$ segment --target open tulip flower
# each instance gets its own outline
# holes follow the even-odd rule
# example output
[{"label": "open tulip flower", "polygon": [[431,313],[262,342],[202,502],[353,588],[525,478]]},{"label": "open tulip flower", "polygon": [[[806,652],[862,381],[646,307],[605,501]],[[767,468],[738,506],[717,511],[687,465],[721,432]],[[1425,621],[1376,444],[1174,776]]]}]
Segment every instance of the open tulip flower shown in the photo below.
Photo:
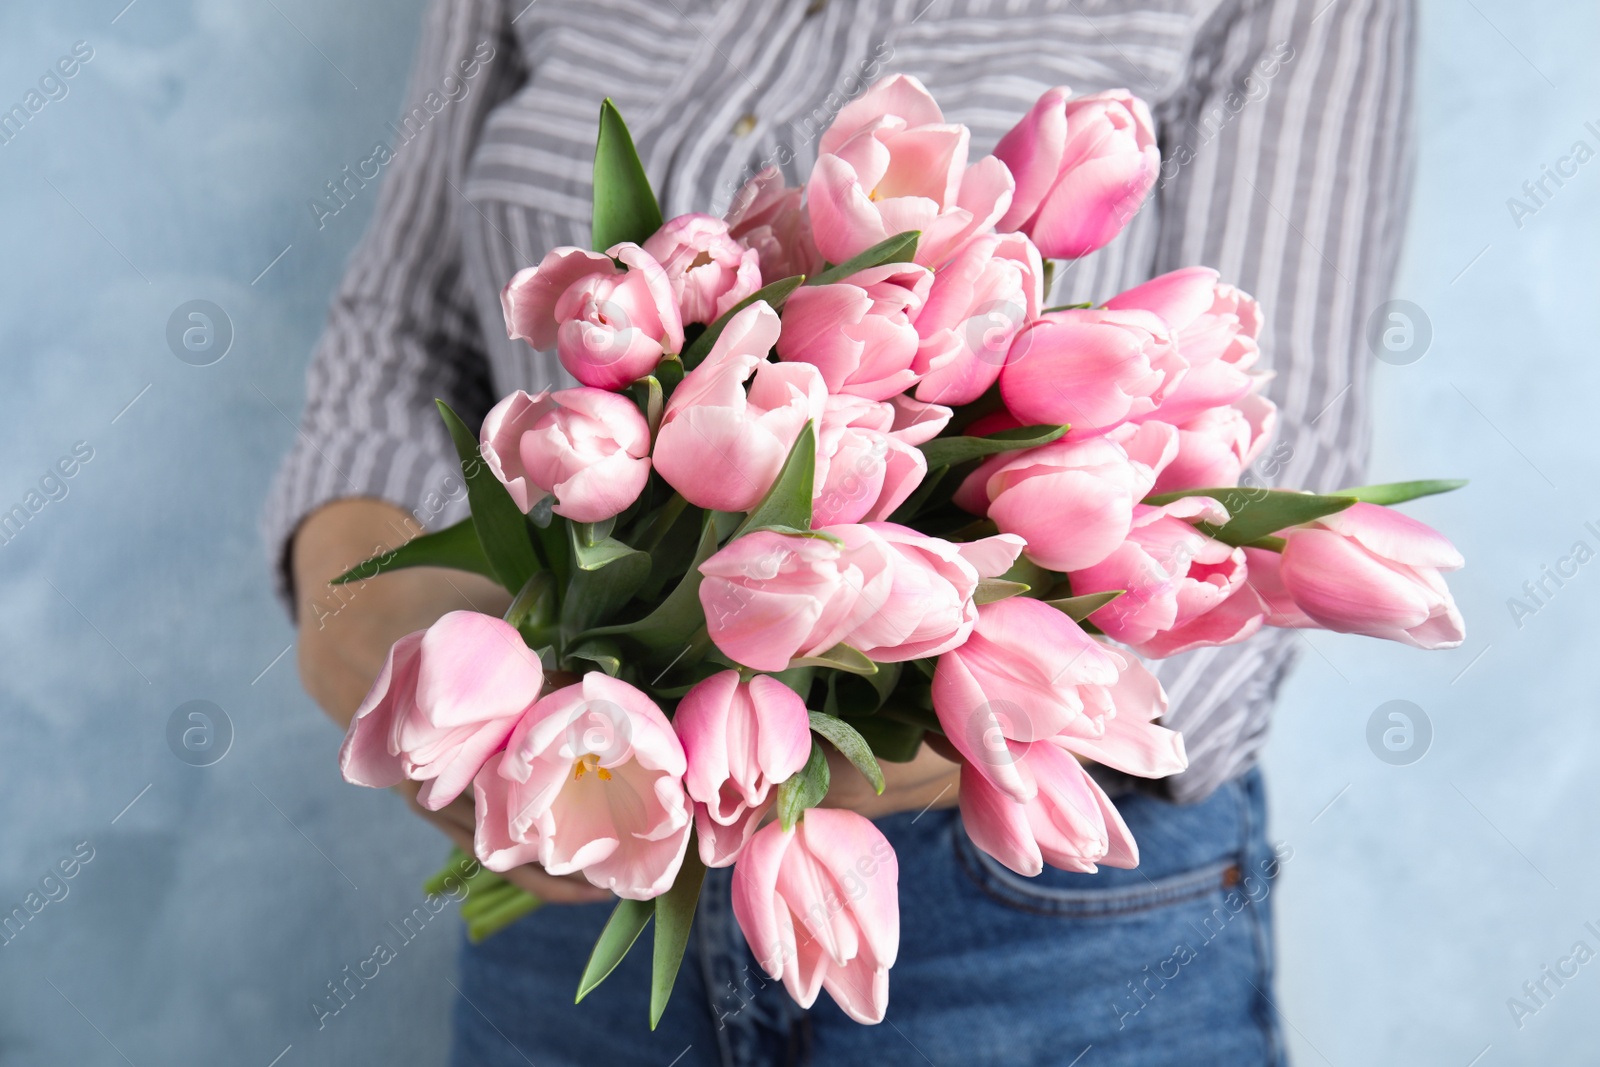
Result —
[{"label": "open tulip flower", "polygon": [[846,762],[878,791],[896,788],[879,761],[911,759],[925,740],[960,759],[959,818],[976,846],[1019,875],[1136,866],[1140,848],[1091,766],[1156,780],[1186,771],[1184,738],[1163,724],[1168,696],[1142,661],[1250,639],[1263,627],[1317,627],[1439,649],[1461,644],[1465,625],[1442,576],[1463,560],[1444,536],[1386,506],[1459,486],[1441,481],[1368,486],[1314,495],[1262,486],[1284,468],[1262,308],[1211,267],[1183,267],[1092,303],[1049,308],[1053,260],[1087,255],[1116,238],[1148,193],[1160,164],[1151,111],[1128,91],[1048,91],[986,157],[914,77],[889,75],[846,104],[821,137],[806,185],[792,186],[771,166],[738,189],[723,218],[695,212],[665,219],[619,113],[603,104],[595,157],[594,248],[558,247],[512,277],[501,296],[509,336],[554,353],[579,387],[511,392],[474,428],[443,403],[440,411],[462,464],[471,516],[357,564],[339,583],[413,566],[450,567],[493,579],[512,597],[504,619],[459,611],[397,641],[350,726],[339,760],[348,781],[377,788],[417,780],[421,804],[438,810],[472,786],[478,861],[467,933],[480,940],[540,904],[497,874],[524,865],[583,878],[620,898],[578,986],[585,997],[635,943],[652,944],[651,1025],[660,1020],[685,953],[707,867],[731,867],[733,911],[760,966],[806,1008],[825,990],[857,1022],[883,1021],[899,942],[898,862],[883,831],[829,790]]}]

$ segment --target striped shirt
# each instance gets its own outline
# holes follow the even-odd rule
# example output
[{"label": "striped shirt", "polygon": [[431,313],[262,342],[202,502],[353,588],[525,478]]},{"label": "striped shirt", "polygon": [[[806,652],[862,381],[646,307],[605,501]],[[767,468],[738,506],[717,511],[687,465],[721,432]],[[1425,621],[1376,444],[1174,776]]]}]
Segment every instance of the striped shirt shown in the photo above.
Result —
[{"label": "striped shirt", "polygon": [[[1057,273],[1050,304],[1098,301],[1177,266],[1207,264],[1260,300],[1267,320],[1260,344],[1281,418],[1277,442],[1251,473],[1255,483],[1327,490],[1359,482],[1368,438],[1366,318],[1388,295],[1403,227],[1411,157],[1410,108],[1414,13],[1408,0],[667,0],[433,0],[414,64],[405,111],[377,160],[387,171],[375,217],[351,259],[310,365],[302,431],[276,480],[264,522],[281,589],[286,589],[286,547],[302,517],[335,498],[365,495],[400,503],[433,529],[466,515],[458,465],[431,401],[444,397],[473,425],[499,395],[565,383],[554,356],[506,339],[497,294],[511,275],[557,245],[587,245],[597,107],[609,95],[627,119],[665,214],[724,210],[741,183],[771,163],[794,185],[808,177],[821,133],[839,109],[885,73],[908,72],[928,85],[950,120],[971,127],[973,158],[987,152],[1049,86],[1066,85],[1081,93],[1123,86],[1148,100],[1156,120],[1164,164],[1155,191],[1125,232],[1107,247]],[[1158,664],[1172,703],[1166,723],[1184,732],[1192,765],[1167,786],[1179,800],[1198,799],[1251,764],[1264,740],[1271,703],[1300,639],[1293,631],[1269,631],[1241,645],[1186,653]]]}]

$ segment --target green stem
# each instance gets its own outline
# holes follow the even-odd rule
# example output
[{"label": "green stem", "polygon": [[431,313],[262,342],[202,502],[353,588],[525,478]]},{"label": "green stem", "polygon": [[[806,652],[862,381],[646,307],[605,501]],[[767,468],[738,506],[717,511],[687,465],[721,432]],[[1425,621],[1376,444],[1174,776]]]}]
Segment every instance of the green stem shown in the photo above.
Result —
[{"label": "green stem", "polygon": [[474,943],[478,943],[519,919],[543,906],[544,901],[517,888],[514,893],[497,908],[468,924],[468,937]]}]

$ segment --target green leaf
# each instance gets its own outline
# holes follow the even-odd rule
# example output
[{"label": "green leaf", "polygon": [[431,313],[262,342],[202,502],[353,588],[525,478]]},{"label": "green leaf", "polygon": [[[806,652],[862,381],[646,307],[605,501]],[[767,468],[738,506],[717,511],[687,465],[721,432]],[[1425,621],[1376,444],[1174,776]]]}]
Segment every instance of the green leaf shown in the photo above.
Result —
[{"label": "green leaf", "polygon": [[920,750],[926,731],[921,727],[876,715],[855,720],[851,723],[862,736],[880,761],[905,763],[914,759]]},{"label": "green leaf", "polygon": [[1070,430],[1069,426],[1034,425],[999,431],[985,436],[957,436],[937,438],[920,445],[930,468],[945,466],[1001,453],[1038,447],[1056,441]]},{"label": "green leaf", "polygon": [[540,566],[529,536],[526,518],[480,455],[478,440],[448,404],[440,399],[437,404],[457,450],[466,482],[472,521],[485,557],[491,566],[494,575],[509,592],[517,593]]},{"label": "green leaf", "polygon": [[580,982],[575,1000],[579,1002],[603,981],[620,963],[635,942],[654,913],[654,902],[622,899],[618,903],[596,942]]},{"label": "green leaf", "polygon": [[930,468],[917,487],[890,517],[890,521],[903,525],[911,525],[949,473],[949,467]]},{"label": "green leaf", "polygon": [[531,576],[519,592],[503,617],[505,621],[517,629],[531,649],[553,642],[560,611],[560,607],[554,575],[547,571],[540,571]]},{"label": "green leaf", "polygon": [[1040,314],[1046,314],[1068,310],[1078,310],[1089,309],[1094,306],[1092,301],[1085,301],[1085,302],[1052,306],[1044,309]]},{"label": "green leaf", "polygon": [[1075,621],[1081,622],[1094,612],[1122,595],[1126,590],[1110,591],[1043,601],[1048,605],[1056,608],[1066,614]]},{"label": "green leaf", "polygon": [[823,709],[829,714],[842,717],[872,715],[889,699],[899,681],[904,665],[900,663],[880,663],[877,672],[869,675],[860,675],[834,669],[826,671],[826,691]]},{"label": "green leaf", "polygon": [[1160,506],[1188,496],[1207,496],[1218,500],[1229,512],[1230,520],[1221,527],[1202,522],[1195,524],[1202,532],[1228,545],[1244,546],[1287,528],[1305,523],[1345,509],[1358,501],[1355,497],[1347,495],[1328,496],[1252,487],[1229,487],[1184,490],[1146,498],[1144,502],[1152,506]]},{"label": "green leaf", "polygon": [[604,251],[621,242],[642,243],[662,226],[662,214],[626,125],[612,101],[608,97],[601,105],[593,174],[592,240],[596,250]]},{"label": "green leaf", "polygon": [[698,594],[703,577],[698,567],[715,552],[718,546],[717,527],[713,513],[706,512],[702,521],[701,538],[694,557],[677,586],[650,614],[636,621],[593,628],[578,637],[583,638],[602,636],[625,635],[656,651],[683,646],[706,622]]},{"label": "green leaf", "polygon": [[809,531],[812,521],[812,504],[815,485],[816,449],[814,424],[808,422],[800,432],[778,476],[764,497],[747,515],[735,533],[736,538],[761,527],[780,526]]},{"label": "green leaf", "polygon": [[1421,480],[1361,486],[1337,491],[1336,495],[1354,497],[1359,501],[1381,505],[1391,505],[1430,495],[1452,491],[1468,484],[1465,479],[1443,479],[1439,480]]},{"label": "green leaf", "polygon": [[628,387],[630,393],[646,419],[649,430],[652,435],[658,430],[664,410],[665,396],[662,384],[658,377],[652,374],[637,380]]},{"label": "green leaf", "polygon": [[861,652],[845,644],[841,643],[815,656],[794,658],[790,661],[786,669],[792,669],[803,666],[824,667],[865,676],[878,674],[879,666]]},{"label": "green leaf", "polygon": [[986,578],[980,580],[974,594],[974,603],[980,605],[992,603],[1029,592],[1032,587],[1026,583],[1009,581],[997,578]]},{"label": "green leaf", "polygon": [[469,940],[476,945],[522,917],[542,907],[545,903],[541,899],[515,886],[509,886],[509,891],[498,893],[495,898],[495,906],[467,919],[467,932]]},{"label": "green leaf", "polygon": [[385,572],[412,567],[425,566],[442,567],[477,573],[494,579],[496,575],[484,553],[471,518],[432,533],[425,533],[403,544],[364,561],[329,583],[337,586],[351,581],[365,580]]},{"label": "green leaf", "polygon": [[865,269],[893,262],[909,262],[914,260],[917,244],[921,235],[920,231],[911,230],[895,235],[836,266],[830,267],[808,280],[807,284],[822,285],[840,282]]},{"label": "green leaf", "polygon": [[818,805],[826,795],[830,784],[830,772],[825,752],[813,738],[810,755],[804,768],[779,786],[776,807],[780,822],[784,830],[792,829],[804,811]]},{"label": "green leaf", "polygon": [[872,785],[879,796],[883,793],[886,785],[882,770],[868,743],[855,728],[840,718],[820,712],[812,711],[809,715],[811,729],[825,738],[859,769]]},{"label": "green leaf", "polygon": [[706,869],[700,859],[697,844],[692,833],[684,859],[673,885],[655,900],[656,921],[652,973],[650,1016],[651,1030],[655,1029],[666,1007],[685,952]]},{"label": "green leaf", "polygon": [[591,545],[586,545],[577,524],[569,524],[572,557],[575,565],[562,606],[561,630],[569,643],[576,634],[594,627],[629,601],[649,576],[650,556],[610,537]]},{"label": "green leaf", "polygon": [[805,281],[805,276],[797,275],[775,281],[763,287],[737,303],[708,327],[692,342],[686,344],[681,355],[681,366],[686,370],[693,370],[708,356],[724,329],[733,317],[755,302],[764,301],[770,305],[774,311],[780,311],[788,296]]},{"label": "green leaf", "polygon": [[999,577],[1005,581],[1018,583],[1028,586],[1030,595],[1043,599],[1058,585],[1064,581],[1064,575],[1059,572],[1048,570],[1040,566],[1025,555],[1019,555],[1009,570]]},{"label": "green leaf", "polygon": [[594,664],[599,669],[612,677],[618,677],[626,660],[618,644],[614,641],[604,638],[592,638],[578,643],[566,651],[567,661],[578,660]]}]

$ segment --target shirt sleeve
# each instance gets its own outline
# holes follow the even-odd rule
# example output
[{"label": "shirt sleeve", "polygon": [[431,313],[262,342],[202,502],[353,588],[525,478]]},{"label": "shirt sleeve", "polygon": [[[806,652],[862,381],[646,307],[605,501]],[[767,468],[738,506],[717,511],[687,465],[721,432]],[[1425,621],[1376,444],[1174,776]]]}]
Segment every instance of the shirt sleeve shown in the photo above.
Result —
[{"label": "shirt sleeve", "polygon": [[[526,80],[503,6],[494,0],[432,0],[411,72],[404,111],[375,159],[386,169],[374,216],[350,259],[308,368],[305,406],[295,441],[276,477],[262,521],[278,594],[293,613],[288,551],[296,529],[308,514],[336,498],[365,497],[390,501],[412,512],[424,527],[438,527],[466,514],[456,455],[433,401],[445,399],[473,426],[492,402],[482,330],[464,277],[459,213],[473,209],[461,194],[462,175],[486,114]],[[344,191],[365,177],[348,170]]]},{"label": "shirt sleeve", "polygon": [[[1262,366],[1274,373],[1266,391],[1280,410],[1277,437],[1246,478],[1248,484],[1328,490],[1361,482],[1369,438],[1368,376],[1376,358],[1366,343],[1367,323],[1390,296],[1409,201],[1414,13],[1411,0],[1248,0],[1220,8],[1197,39],[1189,86],[1161,108],[1162,172],[1155,195],[1160,217],[1154,271],[1205,264],[1258,299],[1263,309]],[[1178,656],[1159,665],[1173,705],[1168,725],[1192,731],[1200,751],[1190,751],[1192,771],[1169,783],[1179,800],[1202,796],[1242,768],[1218,753],[1253,754],[1266,730],[1268,710],[1291,657],[1309,643],[1298,631],[1269,631],[1244,644]]]}]

